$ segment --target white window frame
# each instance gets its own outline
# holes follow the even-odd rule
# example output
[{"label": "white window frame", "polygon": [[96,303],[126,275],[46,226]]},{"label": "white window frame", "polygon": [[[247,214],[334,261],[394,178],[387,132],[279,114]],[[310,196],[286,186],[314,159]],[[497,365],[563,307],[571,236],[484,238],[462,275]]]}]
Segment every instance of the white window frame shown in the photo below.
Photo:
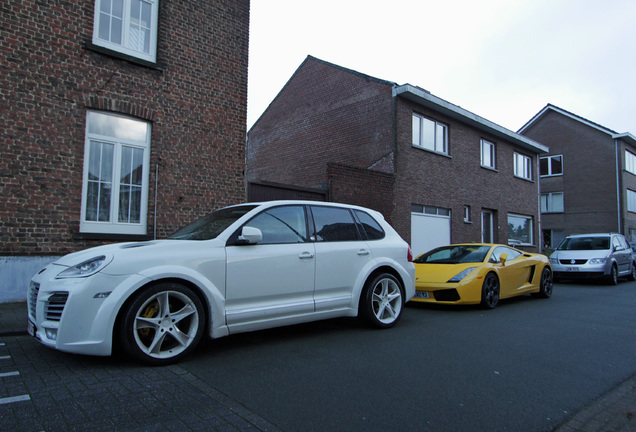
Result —
[{"label": "white window frame", "polygon": [[541,213],[564,213],[564,196],[563,192],[553,192],[551,193],[541,193]]},{"label": "white window frame", "polygon": [[480,148],[481,146],[481,166],[487,168],[496,169],[496,159],[495,144],[489,141],[481,139]]},{"label": "white window frame", "polygon": [[468,205],[464,205],[464,222],[469,223],[471,222],[471,207]]},{"label": "white window frame", "polygon": [[627,208],[628,212],[631,212],[636,213],[636,191],[631,190],[627,188]]},{"label": "white window frame", "polygon": [[[412,118],[412,146],[447,155],[449,154],[448,137],[448,127],[444,124],[422,116],[417,114],[413,113]],[[427,130],[433,134],[426,134]]]},{"label": "white window frame", "polygon": [[630,151],[626,150],[625,153],[625,170],[630,173],[636,175],[636,155]]},{"label": "white window frame", "polygon": [[[540,174],[541,177],[563,176],[563,155],[553,155],[551,156],[541,157],[540,160],[547,160],[548,162],[548,173],[546,174]],[[552,161],[556,159],[560,159],[561,163],[561,172],[555,173],[553,171],[553,166]]]},{"label": "white window frame", "polygon": [[532,159],[525,155],[515,152],[513,161],[514,165],[514,175],[517,177],[528,180],[532,180]]},{"label": "white window frame", "polygon": [[[114,234],[147,235],[147,222],[149,178],[151,123],[116,114],[97,111],[87,111],[86,123],[83,180],[80,225],[80,232],[85,233]],[[112,180],[106,188],[110,188],[110,196],[108,220],[100,221],[87,219],[88,196],[89,190],[90,151],[92,143],[105,145],[113,147],[112,172],[107,176]],[[122,183],[122,157],[125,149],[134,151],[139,150],[143,151],[142,158],[141,188],[139,222],[119,222],[120,190]],[[113,133],[102,134],[95,132],[96,126],[100,122],[112,126],[118,123],[123,123],[120,130],[112,129]],[[100,181],[90,180],[94,183],[98,183]]]},{"label": "white window frame", "polygon": [[[154,63],[156,59],[159,0],[95,0],[95,6],[93,32],[93,44],[144,60]],[[104,29],[107,24],[105,21],[113,17],[112,6],[113,2],[119,2],[122,6],[122,16],[115,17],[116,22],[121,20],[121,31],[120,35],[121,41],[113,41],[111,37],[107,38],[100,37],[100,28]],[[134,5],[144,5],[151,8],[149,22],[145,22],[132,16]],[[136,27],[143,27],[147,30],[148,36],[148,49],[139,48],[135,47],[135,42],[147,34],[134,28]],[[109,26],[109,33],[113,30],[112,26]]]},{"label": "white window frame", "polygon": [[522,245],[531,246],[533,243],[533,218],[530,216],[522,215],[520,214],[508,213],[507,220],[509,228],[510,227],[511,223],[511,218],[516,219],[523,219],[529,221],[528,228],[529,232],[527,242],[516,238],[512,238],[511,235],[510,228],[508,233],[508,244],[513,246]]}]

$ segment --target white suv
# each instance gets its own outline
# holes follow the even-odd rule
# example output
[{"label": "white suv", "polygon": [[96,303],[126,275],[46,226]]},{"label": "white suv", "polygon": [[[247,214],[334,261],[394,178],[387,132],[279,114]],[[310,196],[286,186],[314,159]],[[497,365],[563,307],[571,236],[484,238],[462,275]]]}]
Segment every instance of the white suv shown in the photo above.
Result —
[{"label": "white suv", "polygon": [[404,303],[414,296],[414,267],[409,247],[378,212],[360,207],[328,203],[297,201],[278,201],[240,205],[220,209],[184,228],[165,240],[107,245],[67,255],[40,271],[31,281],[28,294],[29,332],[47,346],[69,352],[97,355],[110,355],[115,339],[135,359],[152,364],[165,364],[175,361],[193,350],[204,334],[216,338],[235,333],[343,316],[362,316],[376,328],[392,327],[400,318]]},{"label": "white suv", "polygon": [[606,233],[602,234],[584,234],[567,236],[550,256],[551,263],[555,282],[564,279],[606,279],[609,284],[616,285],[619,277],[626,276],[632,280],[636,280],[636,266],[631,246],[623,235],[614,233]]}]

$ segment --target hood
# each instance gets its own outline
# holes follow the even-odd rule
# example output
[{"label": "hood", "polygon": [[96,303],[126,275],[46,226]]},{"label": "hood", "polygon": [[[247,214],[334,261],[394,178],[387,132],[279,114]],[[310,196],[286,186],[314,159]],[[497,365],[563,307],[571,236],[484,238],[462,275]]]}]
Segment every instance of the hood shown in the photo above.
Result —
[{"label": "hood", "polygon": [[455,276],[468,268],[474,267],[476,268],[483,264],[481,263],[472,263],[450,264],[421,264],[415,263],[416,273],[416,282],[429,283],[445,283]]},{"label": "hood", "polygon": [[551,258],[558,258],[559,260],[578,259],[582,259],[605,258],[611,255],[611,250],[557,250],[552,253]]},{"label": "hood", "polygon": [[106,256],[109,263],[115,257],[119,260],[134,260],[138,258],[140,254],[154,254],[161,253],[164,249],[168,254],[176,247],[186,245],[195,245],[206,244],[208,248],[224,243],[217,240],[204,241],[186,240],[154,240],[152,241],[140,242],[120,243],[101,246],[90,248],[63,256],[53,264],[69,267],[77,265],[83,262],[102,255]]}]

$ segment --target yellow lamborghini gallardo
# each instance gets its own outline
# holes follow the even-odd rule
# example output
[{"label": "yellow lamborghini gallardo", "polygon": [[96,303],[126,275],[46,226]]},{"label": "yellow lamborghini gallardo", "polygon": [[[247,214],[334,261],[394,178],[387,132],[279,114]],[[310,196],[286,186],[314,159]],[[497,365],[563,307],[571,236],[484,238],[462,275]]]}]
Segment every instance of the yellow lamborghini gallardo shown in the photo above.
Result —
[{"label": "yellow lamborghini gallardo", "polygon": [[419,256],[414,260],[416,271],[416,295],[411,301],[450,304],[481,304],[487,308],[495,308],[501,299],[527,294],[532,294],[539,297],[548,298],[552,295],[553,289],[552,270],[547,256],[522,251],[508,246],[495,244],[457,244],[437,248]]}]

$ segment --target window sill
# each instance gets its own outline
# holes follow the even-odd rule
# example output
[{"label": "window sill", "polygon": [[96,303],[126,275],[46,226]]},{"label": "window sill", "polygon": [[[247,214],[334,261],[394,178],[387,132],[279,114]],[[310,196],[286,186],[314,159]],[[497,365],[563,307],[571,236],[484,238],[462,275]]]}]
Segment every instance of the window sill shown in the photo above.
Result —
[{"label": "window sill", "polygon": [[164,66],[157,63],[152,62],[138,58],[113,50],[97,45],[96,45],[91,42],[85,42],[85,49],[101,54],[126,61],[130,63],[145,67],[159,71],[164,71]]},{"label": "window sill", "polygon": [[446,157],[450,159],[452,158],[449,154],[433,150],[423,147],[412,144],[412,147],[416,149],[430,153],[441,156]]},{"label": "window sill", "polygon": [[526,178],[515,175],[514,176],[515,178],[531,183],[535,183],[535,181],[531,179]]},{"label": "window sill", "polygon": [[484,169],[492,172],[499,173],[499,170],[495,168],[487,166],[481,165],[479,166]]}]

